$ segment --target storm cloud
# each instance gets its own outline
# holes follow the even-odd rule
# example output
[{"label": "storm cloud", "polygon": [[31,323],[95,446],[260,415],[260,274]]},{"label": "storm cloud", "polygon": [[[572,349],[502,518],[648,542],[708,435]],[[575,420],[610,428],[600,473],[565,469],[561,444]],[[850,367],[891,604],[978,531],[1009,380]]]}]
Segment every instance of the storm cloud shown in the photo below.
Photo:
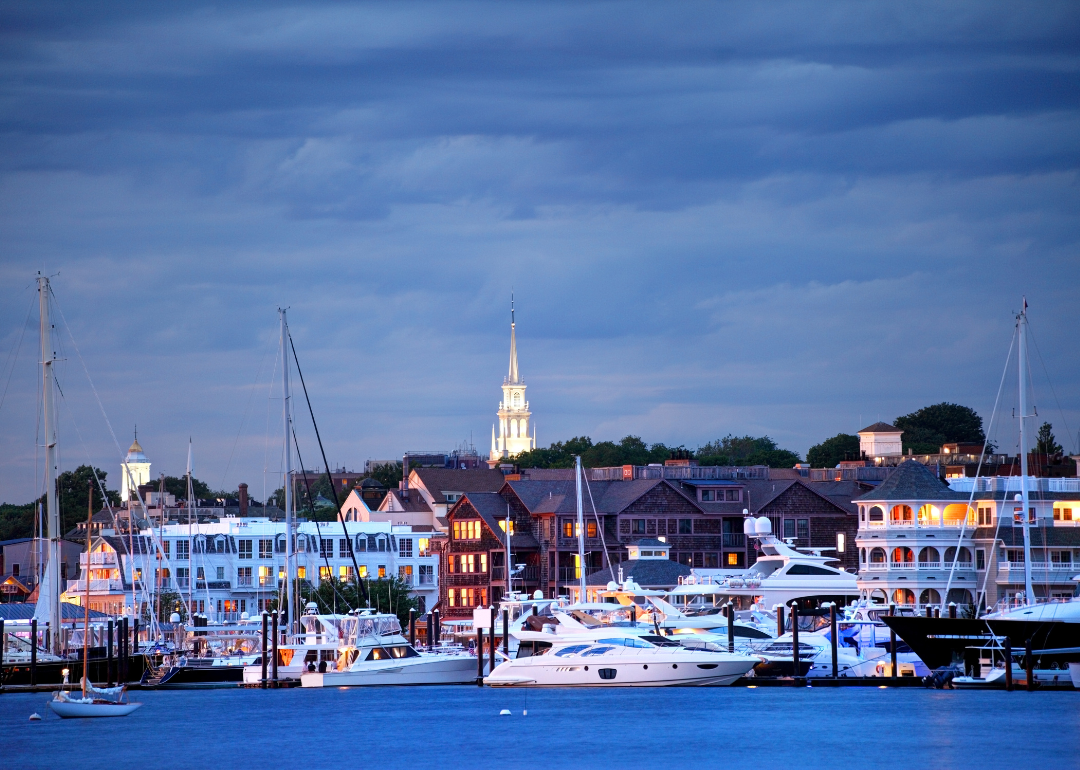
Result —
[{"label": "storm cloud", "polygon": [[[277,354],[277,307],[286,307],[330,461],[352,467],[411,449],[448,449],[471,437],[485,453],[507,363],[510,292],[516,293],[520,359],[541,444],[579,434],[696,445],[730,432],[768,434],[799,453],[826,437],[944,400],[968,404],[989,418],[1021,295],[1027,295],[1041,356],[1034,364],[1037,404],[1069,450],[1080,427],[1075,321],[1079,287],[1080,11],[1074,3],[433,3],[184,5],[41,3],[4,4],[0,23],[0,351],[12,375],[0,414],[0,499],[23,502],[41,486],[35,450],[36,339],[33,276],[53,274],[64,360],[61,365],[64,468],[92,461],[117,475],[118,454],[83,371],[84,360],[123,449],[135,424],[156,472],[182,473],[190,435],[199,476],[216,488],[247,480],[256,496],[278,485],[280,403],[269,389]],[[309,428],[301,435],[308,466],[319,461]],[[1005,449],[1016,439],[1007,419],[996,439]]]}]

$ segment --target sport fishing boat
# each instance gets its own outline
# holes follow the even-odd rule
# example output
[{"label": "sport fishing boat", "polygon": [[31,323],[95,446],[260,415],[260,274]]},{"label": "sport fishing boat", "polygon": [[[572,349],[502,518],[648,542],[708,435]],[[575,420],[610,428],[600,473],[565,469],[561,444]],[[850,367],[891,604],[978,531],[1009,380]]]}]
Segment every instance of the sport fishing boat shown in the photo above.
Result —
[{"label": "sport fishing boat", "polygon": [[556,613],[559,626],[545,626],[543,631],[514,631],[519,641],[517,656],[498,665],[484,680],[487,685],[534,687],[561,686],[612,686],[635,687],[729,685],[747,674],[761,659],[756,656],[689,648],[662,636],[639,634],[636,630],[605,626],[589,627],[562,613]]},{"label": "sport fishing boat", "polygon": [[[299,680],[303,673],[324,671],[336,666],[340,648],[351,644],[348,634],[355,631],[358,625],[353,615],[327,614],[318,614],[316,602],[308,602],[304,614],[299,618],[300,630],[290,642],[278,647],[277,676],[279,680]],[[256,684],[262,681],[263,668],[260,654],[253,662],[243,667],[243,680],[245,684]],[[269,664],[267,670],[269,676],[270,669]]]},{"label": "sport fishing boat", "polygon": [[300,677],[301,685],[306,688],[356,686],[460,684],[475,683],[477,678],[477,657],[471,653],[454,651],[418,651],[404,638],[397,615],[364,611],[341,620],[340,633],[344,643],[337,649],[337,658],[333,670],[303,672]]}]

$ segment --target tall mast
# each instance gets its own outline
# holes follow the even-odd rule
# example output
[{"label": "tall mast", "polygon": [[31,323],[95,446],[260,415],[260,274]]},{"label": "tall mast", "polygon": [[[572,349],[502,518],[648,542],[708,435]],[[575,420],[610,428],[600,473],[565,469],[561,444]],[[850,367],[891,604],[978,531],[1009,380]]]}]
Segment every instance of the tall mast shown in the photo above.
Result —
[{"label": "tall mast", "polygon": [[1028,465],[1026,441],[1025,421],[1027,416],[1027,348],[1026,344],[1027,326],[1026,310],[1028,305],[1024,297],[1022,310],[1018,317],[1019,335],[1019,397],[1020,419],[1020,442],[1022,518],[1024,551],[1025,604],[1034,603],[1034,597],[1032,581],[1029,520]]},{"label": "tall mast", "polygon": [[53,401],[53,391],[54,375],[53,371],[54,355],[51,342],[51,325],[49,315],[49,300],[50,286],[48,278],[40,275],[37,280],[39,289],[41,350],[43,374],[43,402],[45,441],[47,534],[48,544],[48,570],[52,570],[52,580],[44,583],[49,588],[48,595],[43,598],[39,592],[39,601],[46,600],[48,605],[52,652],[59,655],[61,618],[60,609],[60,539],[62,535],[56,495],[57,467],[57,429]]},{"label": "tall mast", "polygon": [[86,698],[88,679],[88,654],[90,584],[92,511],[92,505],[93,481],[88,484],[88,510],[86,544],[86,568],[83,576],[85,583],[84,608],[83,667],[82,686],[82,698]]},{"label": "tall mast", "polygon": [[[187,487],[187,503],[188,543],[187,549],[188,561],[188,586],[187,619],[188,624],[194,624],[193,614],[195,582],[196,577],[191,570],[195,562],[193,553],[192,522],[192,498],[193,494],[192,481],[193,468],[192,443],[189,436],[189,446],[186,477]],[[161,503],[163,510],[164,504],[163,497]]]},{"label": "tall mast", "polygon": [[287,352],[287,330],[286,309],[279,309],[282,382],[284,458],[285,462],[284,503],[286,531],[285,582],[285,624],[287,632],[291,632],[294,612],[293,580],[294,568],[293,562],[295,557],[293,550],[294,525],[293,516],[293,496],[291,470],[292,423],[289,384],[289,368]]},{"label": "tall mast", "polygon": [[581,473],[582,475],[581,456],[575,456],[576,505],[578,536],[579,580],[579,602],[585,603],[586,599],[586,576],[584,542],[584,529]]}]

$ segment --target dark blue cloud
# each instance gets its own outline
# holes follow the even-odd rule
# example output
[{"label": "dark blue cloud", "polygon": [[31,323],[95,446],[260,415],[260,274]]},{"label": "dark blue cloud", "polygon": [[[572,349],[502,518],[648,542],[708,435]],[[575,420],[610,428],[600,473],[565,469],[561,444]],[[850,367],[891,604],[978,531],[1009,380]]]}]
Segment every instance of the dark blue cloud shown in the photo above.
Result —
[{"label": "dark blue cloud", "polygon": [[[276,467],[267,385],[273,369],[276,307],[288,305],[333,460],[354,464],[418,447],[451,446],[472,433],[483,450],[507,356],[506,303],[512,285],[519,295],[520,349],[542,443],[578,433],[695,444],[732,431],[767,432],[800,452],[825,436],[948,398],[989,411],[1019,294],[1028,293],[1051,375],[1075,433],[1080,370],[1069,335],[1080,271],[1077,253],[1080,13],[1075,4],[559,3],[230,4],[176,7],[48,2],[0,6],[0,353],[15,349],[35,270],[58,271],[56,291],[117,430],[137,422],[157,468],[177,473],[190,434],[211,484],[264,481]],[[34,485],[32,360],[24,345],[9,400],[0,411],[0,498],[27,498]],[[115,465],[115,452],[74,355],[68,357],[66,418],[86,436],[87,448],[67,433],[68,459]]]}]

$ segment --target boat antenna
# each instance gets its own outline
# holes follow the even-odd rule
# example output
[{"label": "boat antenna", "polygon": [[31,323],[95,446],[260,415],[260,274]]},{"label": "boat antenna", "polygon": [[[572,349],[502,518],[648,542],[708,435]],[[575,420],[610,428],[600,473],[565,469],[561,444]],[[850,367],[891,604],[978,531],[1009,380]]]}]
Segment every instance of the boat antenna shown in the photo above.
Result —
[{"label": "boat antenna", "polygon": [[286,332],[296,365],[298,374],[312,421],[324,466],[326,467],[331,489],[333,494],[337,519],[340,523],[346,540],[348,552],[354,567],[354,578],[360,594],[365,602],[369,602],[367,591],[361,578],[353,544],[348,532],[341,510],[341,505],[336,488],[330,474],[330,467],[327,461],[324,448],[314,415],[309,396],[299,363],[294,343],[291,337],[291,333],[286,325]]}]

